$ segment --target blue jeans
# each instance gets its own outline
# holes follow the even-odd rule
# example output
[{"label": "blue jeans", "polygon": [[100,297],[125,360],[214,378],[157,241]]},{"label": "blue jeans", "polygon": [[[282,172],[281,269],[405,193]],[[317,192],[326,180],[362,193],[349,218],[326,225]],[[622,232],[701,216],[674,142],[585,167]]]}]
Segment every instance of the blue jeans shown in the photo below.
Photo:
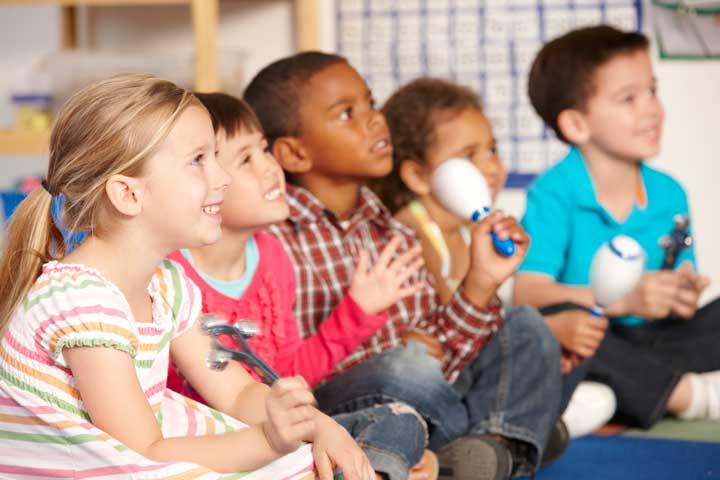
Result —
[{"label": "blue jeans", "polygon": [[411,467],[419,462],[423,454],[427,434],[425,423],[415,410],[402,403],[388,403],[351,412],[334,415],[333,419],[346,429],[366,454],[374,470],[385,475],[388,480],[406,480]]},{"label": "blue jeans", "polygon": [[493,433],[529,443],[533,447],[528,462],[536,469],[551,428],[558,417],[561,393],[560,352],[559,346],[537,311],[526,306],[508,310],[504,325],[490,342],[483,347],[453,385],[449,384],[444,377],[438,361],[426,353],[423,345],[412,342],[405,346],[384,353],[332,379],[316,389],[315,394],[321,408],[330,413],[350,412],[375,404],[394,401],[401,401],[415,408],[427,422],[430,432],[430,448],[436,450],[458,437],[471,434]]}]

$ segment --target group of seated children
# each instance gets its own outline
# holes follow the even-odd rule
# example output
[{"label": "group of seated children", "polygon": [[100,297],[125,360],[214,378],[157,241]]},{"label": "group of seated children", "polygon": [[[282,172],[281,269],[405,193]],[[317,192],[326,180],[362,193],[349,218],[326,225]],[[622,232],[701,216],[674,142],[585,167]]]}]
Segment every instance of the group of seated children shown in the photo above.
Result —
[{"label": "group of seated children", "polygon": [[[720,331],[712,326],[717,300],[697,311],[698,299],[709,280],[696,273],[692,248],[685,249],[671,268],[661,269],[664,253],[657,240],[672,229],[674,215],[689,215],[685,193],[676,181],[642,162],[658,152],[663,119],[645,36],[602,26],[576,30],[546,44],[536,58],[529,76],[529,99],[549,128],[571,146],[570,153],[531,185],[523,223],[497,210],[473,225],[447,211],[433,194],[431,173],[448,158],[467,158],[487,179],[493,198],[502,190],[506,177],[490,124],[476,93],[446,80],[422,78],[403,86],[378,110],[367,84],[343,56],[316,52],[301,53],[269,64],[252,79],[241,100],[221,93],[194,94],[149,75],[122,75],[92,84],[74,95],[64,106],[53,127],[47,180],[24,200],[11,219],[0,265],[0,437],[0,473],[23,478],[213,478],[357,480],[503,479],[532,474],[565,451],[569,434],[562,417],[579,382],[591,378],[615,393],[619,421],[647,428],[667,413],[690,419],[720,419],[720,359],[713,353]],[[620,233],[637,239],[647,254],[646,271],[636,287],[599,317],[591,315],[590,263],[597,248]],[[282,378],[266,385],[253,369],[233,361],[220,370],[207,367],[218,352],[234,347],[228,338],[215,341],[202,330],[204,313],[232,324],[252,320],[258,332],[248,346]],[[516,273],[513,307],[503,306],[496,291]],[[495,254],[490,233],[516,245],[512,256]],[[86,236],[77,247],[68,240],[77,231]]]}]

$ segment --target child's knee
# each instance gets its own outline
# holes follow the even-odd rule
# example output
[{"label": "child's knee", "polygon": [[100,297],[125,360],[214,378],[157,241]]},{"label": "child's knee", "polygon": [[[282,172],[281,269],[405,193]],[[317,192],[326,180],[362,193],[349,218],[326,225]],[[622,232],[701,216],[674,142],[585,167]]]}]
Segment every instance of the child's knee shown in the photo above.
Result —
[{"label": "child's knee", "polygon": [[445,383],[439,361],[427,353],[424,345],[416,342],[409,342],[406,346],[398,348],[387,354],[384,362],[383,369],[389,376],[399,379],[404,383],[411,381],[422,384],[431,385],[435,383]]},{"label": "child's knee", "polygon": [[378,422],[380,431],[375,433],[381,434],[384,438],[387,445],[396,445],[401,454],[405,457],[409,465],[414,465],[419,461],[428,442],[428,427],[426,422],[423,418],[413,407],[401,402],[392,402],[378,407],[383,413],[382,417]]}]

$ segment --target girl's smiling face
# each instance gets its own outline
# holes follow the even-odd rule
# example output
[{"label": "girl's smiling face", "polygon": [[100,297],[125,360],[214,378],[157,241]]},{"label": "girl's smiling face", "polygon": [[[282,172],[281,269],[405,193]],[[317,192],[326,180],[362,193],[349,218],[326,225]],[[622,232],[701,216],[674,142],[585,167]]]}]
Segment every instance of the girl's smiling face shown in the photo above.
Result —
[{"label": "girl's smiling face", "polygon": [[148,161],[146,172],[142,179],[146,182],[143,198],[142,213],[144,223],[166,247],[170,251],[180,248],[201,246],[216,242],[221,236],[221,221],[220,206],[223,202],[224,192],[230,179],[220,166],[215,155],[215,140],[211,120],[206,110],[198,106],[189,106],[179,117],[171,131]]}]

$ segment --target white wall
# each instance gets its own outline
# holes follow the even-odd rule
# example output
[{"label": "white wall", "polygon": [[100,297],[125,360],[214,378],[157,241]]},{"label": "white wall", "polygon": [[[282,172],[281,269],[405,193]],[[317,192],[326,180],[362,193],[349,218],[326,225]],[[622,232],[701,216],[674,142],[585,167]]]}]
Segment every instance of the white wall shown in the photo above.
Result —
[{"label": "white wall", "polygon": [[698,260],[701,272],[710,276],[713,282],[702,299],[706,301],[720,295],[720,216],[717,211],[720,206],[720,129],[720,61],[710,62],[666,61],[658,64],[656,72],[659,80],[660,95],[665,105],[667,113],[662,153],[652,164],[670,173],[680,180],[689,195]]},{"label": "white wall", "polygon": [[[682,182],[689,194],[694,221],[698,257],[701,268],[714,281],[704,299],[720,295],[720,231],[720,225],[714,210],[720,203],[719,171],[720,151],[720,62],[663,61],[656,64],[661,94],[667,110],[663,152],[652,164],[673,174]],[[192,44],[188,10],[184,7],[93,8],[81,14],[81,41],[88,46],[107,51],[135,52],[142,51],[157,52],[190,51]],[[267,63],[293,52],[293,25],[292,2],[287,0],[221,1],[221,22],[218,47],[225,51],[243,50],[247,53],[244,78],[237,81],[245,82]],[[57,48],[59,36],[59,15],[57,7],[13,7],[1,6],[0,11],[0,92],[0,125],[11,120],[9,107],[3,98],[13,71],[19,66],[28,65],[34,57]],[[17,175],[39,171],[43,168],[43,158],[22,157],[10,159],[0,156],[0,189],[8,185]],[[334,43],[332,0],[320,0],[322,7],[322,47],[332,50]],[[509,191],[501,196],[500,203],[503,208],[519,215],[524,209],[524,192]],[[240,90],[241,85],[227,85],[234,91]]]}]

